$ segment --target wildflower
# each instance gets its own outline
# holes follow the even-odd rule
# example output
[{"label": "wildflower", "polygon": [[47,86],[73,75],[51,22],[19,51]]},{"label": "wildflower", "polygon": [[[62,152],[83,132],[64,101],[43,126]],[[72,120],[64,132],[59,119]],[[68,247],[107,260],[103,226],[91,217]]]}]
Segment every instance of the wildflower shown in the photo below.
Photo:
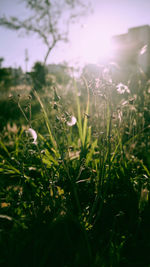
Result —
[{"label": "wildflower", "polygon": [[28,98],[28,99],[32,99],[32,97],[29,93]]},{"label": "wildflower", "polygon": [[141,194],[140,201],[147,202],[149,197],[149,190],[146,188],[142,189],[144,188],[141,189]]},{"label": "wildflower", "polygon": [[56,88],[54,86],[53,90],[54,88],[54,101],[57,102],[60,100],[60,95],[59,97],[56,91]]},{"label": "wildflower", "polygon": [[77,121],[75,117],[73,115],[70,120],[70,121],[67,122],[68,127],[69,126],[72,126],[76,124]]},{"label": "wildflower", "polygon": [[120,94],[124,94],[126,91],[126,93],[130,93],[130,92],[129,88],[125,85],[121,83],[120,82],[117,86],[117,92]]},{"label": "wildflower", "polygon": [[118,110],[118,118],[121,123],[122,117],[122,111],[120,110]]},{"label": "wildflower", "polygon": [[54,102],[53,108],[57,110],[58,110],[58,106],[56,102]]},{"label": "wildflower", "polygon": [[129,99],[129,104],[133,104],[135,99],[137,98],[134,97]]},{"label": "wildflower", "polygon": [[140,55],[143,55],[147,50],[147,45],[145,45],[141,48],[140,53]]},{"label": "wildflower", "polygon": [[35,130],[31,128],[29,128],[26,132],[27,136],[31,139],[33,144],[37,144],[36,139],[37,141],[37,134]]},{"label": "wildflower", "polygon": [[99,88],[100,84],[100,80],[101,79],[97,78],[95,80],[95,87],[98,88]]},{"label": "wildflower", "polygon": [[128,104],[128,101],[123,101],[122,104],[122,106],[124,106]]},{"label": "wildflower", "polygon": [[83,114],[89,119],[90,117],[91,116],[86,113]]},{"label": "wildflower", "polygon": [[110,70],[109,68],[104,68],[103,73],[103,79],[109,82],[110,83],[112,83],[112,80]]}]

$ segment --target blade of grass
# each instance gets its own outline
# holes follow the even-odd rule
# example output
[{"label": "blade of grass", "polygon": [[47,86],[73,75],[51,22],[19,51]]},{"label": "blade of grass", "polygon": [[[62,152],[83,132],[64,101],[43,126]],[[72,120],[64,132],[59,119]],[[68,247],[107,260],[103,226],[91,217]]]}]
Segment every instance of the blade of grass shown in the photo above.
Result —
[{"label": "blade of grass", "polygon": [[[88,119],[86,115],[85,114],[83,125],[83,147],[85,147],[87,134],[87,123]],[[88,116],[89,112],[89,90],[87,82],[85,78],[84,77],[83,75],[83,79],[86,86],[88,98],[87,100],[86,113]]]},{"label": "blade of grass", "polygon": [[80,102],[78,94],[78,90],[75,79],[74,81],[74,85],[76,92],[76,97],[77,109],[78,119],[77,124],[79,132],[79,136],[81,140],[81,143],[83,143],[83,133],[82,124],[81,111],[80,106]]},{"label": "blade of grass", "polygon": [[58,153],[58,149],[56,141],[53,136],[51,130],[50,124],[46,111],[42,102],[39,96],[36,91],[34,91],[34,95],[35,95],[38,101],[39,102],[43,112],[45,121],[48,131],[50,139],[51,144],[52,144],[56,154]]},{"label": "blade of grass", "polygon": [[9,157],[10,157],[10,154],[4,143],[3,144],[2,140],[0,140],[0,147],[6,152]]}]

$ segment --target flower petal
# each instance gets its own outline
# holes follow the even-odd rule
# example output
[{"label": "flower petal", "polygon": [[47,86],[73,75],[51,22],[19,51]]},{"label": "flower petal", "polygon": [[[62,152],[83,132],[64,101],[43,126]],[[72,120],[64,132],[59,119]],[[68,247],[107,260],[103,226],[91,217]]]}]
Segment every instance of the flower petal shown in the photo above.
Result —
[{"label": "flower petal", "polygon": [[75,117],[73,116],[72,116],[70,121],[67,122],[68,127],[69,126],[72,126],[76,124],[77,121]]},{"label": "flower petal", "polygon": [[37,136],[37,134],[35,130],[31,128],[29,128],[26,132],[28,136],[29,137],[33,139],[33,142],[32,143],[36,144]]}]

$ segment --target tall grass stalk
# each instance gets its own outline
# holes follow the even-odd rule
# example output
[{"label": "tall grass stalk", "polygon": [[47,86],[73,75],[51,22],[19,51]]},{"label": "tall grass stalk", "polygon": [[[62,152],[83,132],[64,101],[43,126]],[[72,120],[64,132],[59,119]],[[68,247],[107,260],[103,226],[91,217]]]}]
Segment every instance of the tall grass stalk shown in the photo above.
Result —
[{"label": "tall grass stalk", "polygon": [[53,147],[55,153],[58,157],[58,148],[57,143],[52,133],[49,119],[47,113],[41,100],[37,92],[34,90],[34,94],[38,101],[41,107],[43,112],[46,125],[48,130],[50,141]]},{"label": "tall grass stalk", "polygon": [[90,97],[89,94],[89,90],[87,82],[85,78],[83,77],[84,82],[87,90],[87,99],[86,110],[84,114],[84,118],[82,123],[81,107],[79,98],[78,93],[78,89],[75,81],[74,80],[74,84],[76,91],[76,96],[77,108],[78,120],[77,124],[79,132],[79,136],[81,141],[81,147],[82,151],[85,151],[87,144],[87,139],[90,143],[90,127],[89,130],[87,125],[88,121],[89,107],[89,101]]}]

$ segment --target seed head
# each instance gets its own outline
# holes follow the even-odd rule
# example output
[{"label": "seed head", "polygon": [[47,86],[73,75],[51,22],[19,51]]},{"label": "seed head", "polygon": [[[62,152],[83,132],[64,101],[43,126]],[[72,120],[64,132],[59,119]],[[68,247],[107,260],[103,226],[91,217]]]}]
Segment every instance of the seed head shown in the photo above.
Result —
[{"label": "seed head", "polygon": [[33,144],[37,144],[36,139],[37,141],[37,134],[35,130],[31,128],[29,128],[26,132],[27,135],[31,140]]},{"label": "seed head", "polygon": [[73,115],[70,120],[70,121],[67,122],[68,127],[69,126],[72,126],[76,124],[77,121],[75,117]]}]

